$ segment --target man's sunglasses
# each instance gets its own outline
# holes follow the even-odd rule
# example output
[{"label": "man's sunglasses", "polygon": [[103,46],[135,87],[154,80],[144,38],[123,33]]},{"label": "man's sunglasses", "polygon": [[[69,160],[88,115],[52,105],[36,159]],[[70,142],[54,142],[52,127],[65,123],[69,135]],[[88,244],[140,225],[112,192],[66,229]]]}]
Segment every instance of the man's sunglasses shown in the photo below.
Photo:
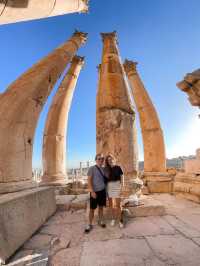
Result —
[{"label": "man's sunglasses", "polygon": [[104,160],[104,157],[100,157],[98,158],[96,159],[98,160]]}]

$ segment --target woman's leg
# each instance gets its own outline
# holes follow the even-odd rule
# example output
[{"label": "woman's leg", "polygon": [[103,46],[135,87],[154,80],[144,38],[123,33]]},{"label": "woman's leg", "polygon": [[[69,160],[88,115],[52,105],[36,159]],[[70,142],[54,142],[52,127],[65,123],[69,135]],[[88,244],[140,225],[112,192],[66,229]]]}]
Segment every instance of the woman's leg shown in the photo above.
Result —
[{"label": "woman's leg", "polygon": [[122,221],[122,217],[121,204],[121,198],[116,198],[115,200],[116,214],[116,219],[118,222]]},{"label": "woman's leg", "polygon": [[113,203],[113,199],[112,198],[108,198],[109,202],[109,206],[111,213],[112,220],[115,219],[114,216],[114,212]]}]

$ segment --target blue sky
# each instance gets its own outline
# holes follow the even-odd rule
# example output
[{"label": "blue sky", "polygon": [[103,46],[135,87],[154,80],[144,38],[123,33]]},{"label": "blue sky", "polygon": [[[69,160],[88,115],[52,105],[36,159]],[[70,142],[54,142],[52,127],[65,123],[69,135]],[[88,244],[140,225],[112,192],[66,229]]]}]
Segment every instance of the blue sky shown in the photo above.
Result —
[{"label": "blue sky", "polygon": [[[190,105],[185,94],[176,87],[176,83],[184,77],[185,73],[190,72],[200,67],[200,32],[200,20],[199,16],[200,0],[155,0],[151,1],[145,0],[91,0],[89,14],[74,14],[39,20],[0,26],[0,68],[1,72],[0,79],[0,92],[5,91],[6,87],[29,67],[62,43],[70,37],[75,28],[89,33],[87,44],[79,50],[77,54],[85,56],[86,63],[80,75],[74,96],[69,118],[68,135],[68,166],[77,166],[79,161],[93,160],[95,152],[95,104],[97,84],[97,73],[96,66],[100,63],[102,47],[100,32],[117,31],[120,51],[122,59],[128,58],[139,62],[138,69],[142,79],[155,105],[159,115],[165,138],[167,154],[169,158],[180,155],[194,154],[196,148],[200,146],[200,122],[197,117],[199,110]],[[53,95],[57,89],[55,88],[48,100],[41,115],[35,137],[34,147],[33,166],[41,165],[42,134],[46,117]],[[138,126],[139,157],[143,158],[141,135]]]}]

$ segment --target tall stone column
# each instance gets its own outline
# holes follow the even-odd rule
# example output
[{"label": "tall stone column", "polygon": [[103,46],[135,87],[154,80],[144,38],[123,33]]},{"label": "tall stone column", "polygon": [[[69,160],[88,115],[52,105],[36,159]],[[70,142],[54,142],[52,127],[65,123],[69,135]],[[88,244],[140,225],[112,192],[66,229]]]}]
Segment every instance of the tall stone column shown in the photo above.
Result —
[{"label": "tall stone column", "polygon": [[74,56],[70,67],[68,71],[62,81],[54,98],[48,114],[44,133],[43,142],[43,170],[44,174],[42,178],[42,183],[50,185],[58,185],[63,184],[67,182],[66,163],[66,140],[68,120],[68,116],[70,109],[74,91],[77,81],[79,74],[84,63],[84,58],[79,56]]},{"label": "tall stone column", "polygon": [[52,0],[14,0],[10,1],[4,0],[0,2],[0,24],[14,23],[14,22],[31,20],[36,19],[44,18],[54,16],[62,15],[70,13],[81,12],[88,12],[88,0],[58,0],[60,1]]},{"label": "tall stone column", "polygon": [[116,32],[112,32],[110,33],[102,33],[103,47],[102,61],[99,67],[99,77],[97,97],[96,122],[96,145],[97,153],[103,153],[104,155],[111,153],[116,157],[117,161],[123,168],[125,179],[125,191],[129,194],[129,181],[137,176],[138,165],[137,150],[137,142],[135,126],[135,113],[128,89],[125,79],[124,70],[121,61],[117,45],[117,41]]},{"label": "tall stone column", "polygon": [[45,102],[53,87],[67,65],[76,53],[78,48],[86,41],[86,34],[76,31],[70,39],[36,64],[27,71],[9,86],[5,93],[2,94],[0,98],[0,193],[3,193],[15,190],[19,190],[32,185],[32,150],[34,135],[40,113]]},{"label": "tall stone column", "polygon": [[[170,181],[167,173],[166,172],[166,163],[165,146],[163,134],[159,119],[155,108],[141,80],[137,71],[136,67],[137,63],[130,61],[126,60],[124,64],[124,68],[128,78],[129,83],[132,89],[132,92],[134,99],[139,115],[142,134],[144,150],[144,174],[147,179],[152,181],[166,181],[167,183],[167,193],[168,191],[168,181]],[[154,190],[161,189],[162,191],[162,188],[157,188]],[[155,187],[158,183],[152,185]],[[162,187],[164,188],[164,183],[162,183]],[[160,192],[158,191],[151,191],[154,192]]]},{"label": "tall stone column", "polygon": [[130,85],[132,89],[132,92],[137,109],[139,113],[140,122],[142,133],[144,149],[144,172],[166,172],[166,164],[165,147],[163,134],[159,119],[155,108],[142,82],[136,69],[137,63],[131,61],[125,60],[124,66]]}]

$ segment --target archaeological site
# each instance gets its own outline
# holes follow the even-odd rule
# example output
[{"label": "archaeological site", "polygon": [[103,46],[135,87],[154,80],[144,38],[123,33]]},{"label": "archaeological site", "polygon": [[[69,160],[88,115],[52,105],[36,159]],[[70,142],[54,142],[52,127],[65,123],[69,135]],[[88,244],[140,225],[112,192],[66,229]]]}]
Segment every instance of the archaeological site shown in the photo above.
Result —
[{"label": "archaeological site", "polygon": [[[166,43],[167,38],[175,38],[176,33],[175,24],[176,20],[185,21],[183,16],[188,7],[169,3],[152,3],[153,7],[145,7],[147,1],[128,0],[129,5],[116,0],[105,1],[81,0],[2,0],[0,4],[0,41],[1,60],[0,97],[0,265],[21,266],[29,265],[40,266],[163,266],[167,265],[200,266],[200,145],[198,141],[200,132],[189,135],[184,124],[197,120],[196,128],[200,130],[197,107],[200,108],[200,69],[197,69],[200,58],[193,43],[178,44]],[[124,227],[112,226],[112,210],[109,206],[110,200],[108,190],[104,212],[105,229],[99,224],[100,213],[95,213],[91,233],[84,232],[91,206],[91,195],[97,191],[91,191],[88,174],[96,166],[100,171],[97,175],[105,180],[107,175],[102,173],[94,159],[96,154],[104,158],[111,153],[124,172],[120,180],[120,208]],[[194,10],[192,23],[198,28],[198,12]],[[168,8],[176,9],[178,18],[166,13]],[[200,4],[191,0],[191,8],[197,11]],[[175,162],[181,162],[178,166],[169,164],[169,158]],[[177,58],[171,61],[173,51]],[[171,31],[166,30],[166,20]],[[186,139],[181,140],[183,131]],[[190,56],[182,57],[190,51]],[[186,32],[187,27],[181,24]]]}]

